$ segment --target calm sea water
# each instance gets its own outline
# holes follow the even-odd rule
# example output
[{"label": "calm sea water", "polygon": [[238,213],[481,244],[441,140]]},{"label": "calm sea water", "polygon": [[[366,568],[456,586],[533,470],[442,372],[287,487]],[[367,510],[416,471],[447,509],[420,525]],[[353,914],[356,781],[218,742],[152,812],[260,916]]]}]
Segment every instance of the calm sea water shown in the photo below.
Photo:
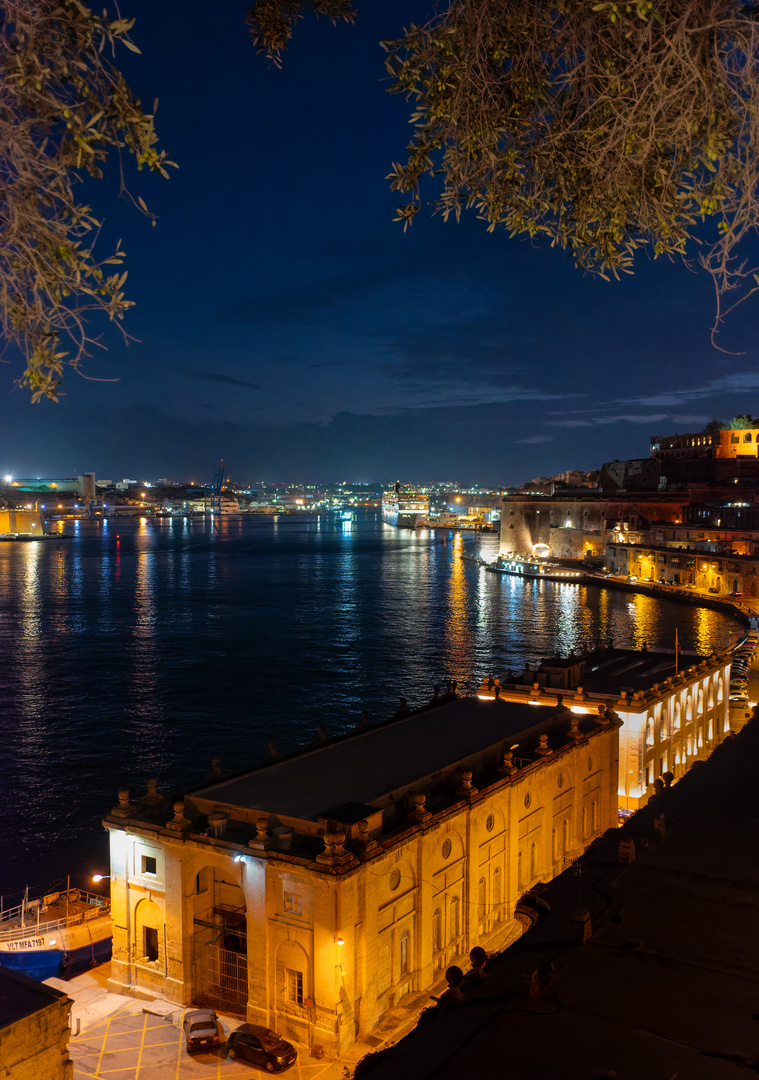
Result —
[{"label": "calm sea water", "polygon": [[137,798],[153,775],[166,795],[204,782],[217,755],[230,772],[262,759],[272,738],[282,753],[313,741],[318,724],[337,734],[353,728],[365,708],[376,721],[392,715],[402,695],[415,707],[430,698],[434,684],[456,678],[461,689],[473,692],[485,675],[519,669],[528,661],[611,637],[617,645],[672,648],[676,626],[682,648],[706,651],[733,642],[741,627],[734,619],[713,611],[595,587],[531,582],[485,572],[461,554],[497,549],[497,537],[397,530],[383,524],[375,512],[361,512],[350,525],[333,516],[194,520],[82,522],[71,539],[46,543],[0,544],[0,738],[0,894],[67,874],[92,873],[107,867],[107,849],[100,819],[115,803],[119,786],[126,783]]}]

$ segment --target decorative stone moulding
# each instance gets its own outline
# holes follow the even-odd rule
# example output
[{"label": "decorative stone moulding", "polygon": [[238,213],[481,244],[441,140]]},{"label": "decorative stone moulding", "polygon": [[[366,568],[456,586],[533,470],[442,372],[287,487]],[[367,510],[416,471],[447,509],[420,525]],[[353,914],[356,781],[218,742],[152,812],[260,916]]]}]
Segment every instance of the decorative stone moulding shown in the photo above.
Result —
[{"label": "decorative stone moulding", "polygon": [[415,824],[421,824],[433,816],[425,807],[426,795],[420,792],[417,792],[413,795],[414,807],[409,815],[409,820]]},{"label": "decorative stone moulding", "polygon": [[367,819],[364,819],[359,822],[357,827],[359,836],[353,841],[353,850],[355,855],[360,859],[365,860],[375,853],[378,848],[377,842],[369,837],[370,826]]},{"label": "decorative stone moulding", "polygon": [[469,799],[470,799],[476,794],[478,789],[472,785],[472,774],[471,770],[465,769],[461,771],[461,783],[455,793]]},{"label": "decorative stone moulding", "polygon": [[546,756],[553,753],[552,749],[548,745],[548,734],[542,734],[539,738],[539,746],[536,748],[535,753],[541,756]]},{"label": "decorative stone moulding", "polygon": [[173,805],[174,815],[173,819],[167,823],[166,828],[170,831],[183,835],[191,829],[193,823],[184,814],[185,803],[181,800],[177,800]]},{"label": "decorative stone moulding", "polygon": [[583,734],[579,728],[579,719],[573,715],[570,724],[570,728],[568,732],[568,737],[574,740],[578,740],[583,738]]},{"label": "decorative stone moulding", "polygon": [[509,776],[516,774],[519,770],[513,759],[513,753],[509,750],[505,750],[502,755],[502,762],[498,769],[499,773]]},{"label": "decorative stone moulding", "polygon": [[324,839],[325,848],[323,852],[316,856],[316,862],[334,866],[340,866],[352,860],[352,854],[345,849],[346,834],[343,829],[325,830]]},{"label": "decorative stone moulding", "polygon": [[169,809],[166,800],[157,790],[157,779],[152,778],[147,780],[147,791],[140,801],[139,807],[140,811],[151,817],[160,817]]},{"label": "decorative stone moulding", "polygon": [[126,787],[120,789],[118,794],[119,802],[118,806],[114,807],[110,815],[121,818],[129,818],[135,815],[136,809],[135,805],[129,802],[129,789]]},{"label": "decorative stone moulding", "polygon": [[248,847],[261,852],[268,850],[273,846],[274,842],[268,833],[268,819],[264,817],[260,817],[256,823],[257,834],[256,837],[248,841]]}]

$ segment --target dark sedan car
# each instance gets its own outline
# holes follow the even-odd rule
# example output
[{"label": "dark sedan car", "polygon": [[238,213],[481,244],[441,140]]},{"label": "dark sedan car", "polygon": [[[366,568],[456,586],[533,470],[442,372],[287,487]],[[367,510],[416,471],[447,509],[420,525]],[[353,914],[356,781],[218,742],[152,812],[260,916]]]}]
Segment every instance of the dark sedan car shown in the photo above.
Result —
[{"label": "dark sedan car", "polygon": [[210,1049],[218,1048],[220,1044],[220,1038],[217,1014],[212,1010],[194,1010],[186,1013],[183,1022],[183,1027],[186,1039],[186,1043],[188,1052],[205,1048]]},{"label": "dark sedan car", "polygon": [[229,1058],[239,1058],[264,1068],[269,1072],[280,1071],[294,1064],[297,1058],[297,1050],[275,1032],[265,1027],[251,1024],[243,1024],[229,1034],[227,1045]]}]

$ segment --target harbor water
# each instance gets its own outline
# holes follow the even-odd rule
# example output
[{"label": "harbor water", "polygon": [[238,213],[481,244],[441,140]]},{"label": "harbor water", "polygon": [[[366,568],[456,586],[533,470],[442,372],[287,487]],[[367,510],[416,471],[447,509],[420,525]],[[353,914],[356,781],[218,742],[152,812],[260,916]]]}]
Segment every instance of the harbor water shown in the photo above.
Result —
[{"label": "harbor water", "polygon": [[402,695],[413,709],[431,698],[434,685],[456,679],[461,691],[474,692],[484,676],[515,671],[545,656],[610,640],[619,646],[673,648],[677,628],[681,649],[708,652],[734,643],[742,627],[730,614],[597,586],[545,582],[489,573],[463,555],[496,553],[496,535],[402,530],[383,524],[378,511],[359,511],[351,522],[337,515],[84,521],[67,527],[71,538],[0,546],[0,852],[0,891],[8,905],[23,886],[71,874],[107,873],[107,842],[100,822],[126,784],[137,799],[152,776],[168,796],[204,783],[217,756],[228,773],[262,761],[272,740],[282,754],[313,742],[320,724],[333,736],[353,729],[365,709],[374,722],[392,716]]}]

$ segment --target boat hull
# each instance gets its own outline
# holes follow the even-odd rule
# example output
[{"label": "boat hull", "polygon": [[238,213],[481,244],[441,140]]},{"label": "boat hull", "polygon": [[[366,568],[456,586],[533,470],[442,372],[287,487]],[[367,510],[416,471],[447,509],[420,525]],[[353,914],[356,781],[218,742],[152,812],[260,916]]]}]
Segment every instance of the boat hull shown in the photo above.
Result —
[{"label": "boat hull", "polygon": [[389,525],[400,528],[415,528],[420,527],[425,520],[424,513],[404,511],[383,508],[382,515],[382,520]]},{"label": "boat hull", "polygon": [[39,933],[7,941],[0,941],[0,966],[20,972],[39,981],[52,977],[67,978],[110,960],[112,947],[112,921],[109,915],[82,924],[46,932],[41,925]]}]

